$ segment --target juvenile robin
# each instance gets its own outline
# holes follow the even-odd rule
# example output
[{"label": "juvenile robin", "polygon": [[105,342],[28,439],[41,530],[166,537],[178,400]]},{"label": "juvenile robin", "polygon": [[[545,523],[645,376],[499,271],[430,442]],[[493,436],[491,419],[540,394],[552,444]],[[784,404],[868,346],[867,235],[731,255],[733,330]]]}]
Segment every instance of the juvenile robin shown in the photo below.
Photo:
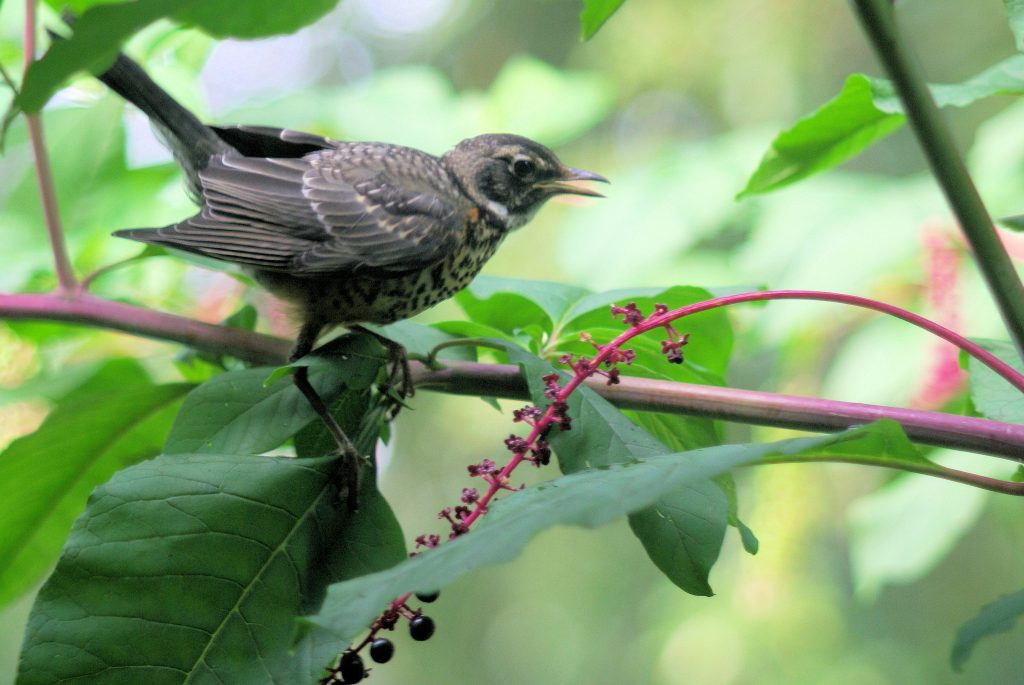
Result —
[{"label": "juvenile robin", "polygon": [[[292,355],[293,361],[311,351],[319,334],[332,325],[385,324],[408,318],[447,298],[468,285],[509,232],[523,226],[548,199],[559,194],[601,196],[576,181],[606,181],[600,174],[564,166],[549,148],[521,136],[489,133],[464,140],[440,157],[407,147],[376,142],[342,142],[307,133],[264,126],[207,126],[152,81],[139,65],[123,55],[99,79],[150,117],[185,173],[188,189],[201,208],[193,217],[164,227],[120,230],[113,235],[187,251],[244,266],[267,291],[295,305],[301,326]],[[293,378],[323,417],[325,410],[309,383],[302,367]]]}]

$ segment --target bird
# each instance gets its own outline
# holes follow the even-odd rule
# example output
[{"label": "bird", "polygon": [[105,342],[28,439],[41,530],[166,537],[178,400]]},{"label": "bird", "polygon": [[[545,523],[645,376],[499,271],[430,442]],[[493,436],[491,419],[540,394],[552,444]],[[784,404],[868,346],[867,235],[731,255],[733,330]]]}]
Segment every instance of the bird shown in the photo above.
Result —
[{"label": "bird", "polygon": [[387,324],[414,316],[466,287],[510,232],[526,224],[547,199],[562,194],[602,196],[578,181],[608,182],[602,175],[564,165],[550,149],[528,138],[511,134],[485,134],[464,140],[440,157],[409,147],[379,142],[343,142],[313,134],[262,126],[208,126],[157,85],[139,65],[121,53],[99,79],[149,117],[185,173],[187,189],[201,207],[195,215],[165,227],[116,230],[115,236],[190,252],[244,267],[267,291],[295,306],[300,325],[298,357],[308,352],[321,332],[332,325]]},{"label": "bird", "polygon": [[[463,140],[439,157],[407,146],[377,142],[347,142],[288,129],[263,126],[205,124],[149,77],[141,66],[123,53],[97,78],[148,116],[184,173],[187,191],[200,207],[194,215],[165,227],[120,229],[114,236],[193,253],[240,266],[273,295],[291,304],[300,325],[291,361],[310,353],[323,331],[337,325],[357,330],[364,324],[390,324],[413,316],[467,287],[509,233],[525,225],[548,199],[558,195],[603,196],[579,181],[609,182],[602,175],[563,164],[551,149],[517,134],[484,134]],[[293,376],[315,407],[303,368]]]}]

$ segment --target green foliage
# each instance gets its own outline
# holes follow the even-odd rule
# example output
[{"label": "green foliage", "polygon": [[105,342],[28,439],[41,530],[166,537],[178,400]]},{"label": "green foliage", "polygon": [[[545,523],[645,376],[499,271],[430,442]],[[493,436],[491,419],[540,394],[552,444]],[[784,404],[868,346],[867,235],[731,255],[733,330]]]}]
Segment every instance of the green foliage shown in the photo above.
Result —
[{"label": "green foliage", "polygon": [[1001,597],[982,608],[978,615],[967,622],[958,630],[951,656],[953,668],[957,671],[961,671],[977,644],[982,638],[995,634],[1012,630],[1021,614],[1024,614],[1024,589]]},{"label": "green foliage", "polygon": [[[684,487],[664,492],[647,510],[630,512],[630,525],[654,563],[673,583],[691,594],[710,596],[712,591],[707,579],[711,568],[717,560],[724,536],[729,510],[727,499],[719,485],[709,479],[688,481]],[[573,419],[572,431],[553,431],[549,440],[558,457],[561,470],[568,475],[584,469],[606,467],[613,464],[626,463],[670,452],[669,448],[627,418],[612,405],[588,388],[580,387],[569,400],[569,412]],[[539,406],[545,405],[543,376],[555,372],[549,364],[516,348],[509,348],[510,359],[520,365],[530,388],[532,400]],[[563,382],[569,378],[562,373]]]},{"label": "green foliage", "polygon": [[839,95],[777,136],[739,197],[743,197],[780,188],[848,160],[901,126],[905,119],[900,113],[882,111],[875,102],[874,81],[863,75],[856,74],[849,77]]},{"label": "green foliage", "polygon": [[[900,127],[905,121],[901,105],[890,81],[854,74],[848,78],[842,90],[836,97],[777,136],[739,197],[768,192],[786,186],[847,161]],[[958,84],[934,84],[929,87],[938,106],[965,107],[981,99],[997,95],[1018,95],[1024,93],[1024,55],[1015,55]]]},{"label": "green foliage", "polygon": [[[164,446],[165,454],[198,452],[209,453],[258,454],[276,448],[313,420],[317,415],[293,383],[281,377],[290,374],[290,366],[274,371],[264,368],[248,369],[219,375],[189,394]],[[377,342],[363,335],[344,337],[299,361],[297,365],[310,366],[310,382],[327,404],[346,390],[363,390],[375,379],[384,357]]]},{"label": "green foliage", "polygon": [[723,473],[729,468],[748,463],[772,454],[800,455],[827,452],[831,444],[841,441],[855,446],[862,437],[870,436],[872,427],[865,427],[835,436],[797,439],[775,443],[728,445],[678,454],[664,454],[586,469],[507,496],[492,505],[490,511],[473,532],[434,549],[426,551],[385,571],[339,584],[329,589],[321,612],[310,619],[317,626],[331,632],[341,641],[349,641],[375,616],[389,599],[409,590],[430,591],[442,588],[471,569],[512,559],[533,536],[553,525],[600,526],[626,514],[645,508],[667,493],[686,489]]},{"label": "green foliage", "polygon": [[295,655],[289,654],[295,616],[316,609],[327,584],[343,579],[342,569],[353,564],[341,556],[352,549],[332,544],[352,528],[390,532],[369,546],[358,545],[361,569],[386,568],[404,556],[385,505],[377,501],[371,483],[363,488],[360,521],[350,521],[331,477],[339,462],[333,457],[300,460],[228,454],[170,454],[125,470],[95,491],[83,517],[78,520],[56,570],[41,591],[30,618],[18,682],[28,685],[61,681],[106,682],[114,675],[123,682],[176,683],[310,683],[338,648],[337,643],[307,641]]},{"label": "green foliage", "polygon": [[55,400],[54,408],[36,432],[14,441],[0,456],[0,479],[9,486],[0,503],[0,607],[37,584],[56,559],[74,519],[78,516],[90,491],[120,469],[158,454],[161,442],[184,395],[192,387],[187,384],[155,384],[134,360],[110,359],[71,391]]},{"label": "green foliage", "polygon": [[583,8],[580,16],[582,40],[589,40],[626,0],[583,0]]},{"label": "green foliage", "polygon": [[[402,532],[370,469],[359,473],[359,511],[348,512],[333,440],[287,377],[301,364],[345,431],[370,460],[390,432],[380,388],[386,355],[370,336],[344,336],[301,362],[277,369],[246,369],[230,358],[188,351],[176,359],[179,375],[203,385],[157,383],[136,363],[114,357],[93,369],[109,341],[67,328],[18,322],[0,331],[44,351],[43,388],[0,389],[3,402],[43,396],[54,407],[38,431],[13,442],[0,457],[0,476],[10,486],[0,511],[0,606],[29,591],[57,563],[34,608],[18,681],[313,683],[326,662],[399,594],[447,586],[472,569],[513,558],[536,534],[560,524],[595,527],[625,515],[649,557],[671,582],[693,594],[710,595],[709,573],[718,560],[729,524],[751,554],[760,543],[743,521],[730,467],[750,463],[846,461],[942,475],[890,421],[820,439],[720,446],[740,434],[708,418],[619,410],[585,387],[571,398],[572,431],[549,435],[565,476],[498,498],[471,534],[406,561]],[[499,265],[514,274],[530,267],[554,280],[552,262],[588,283],[724,282],[817,284],[845,272],[856,290],[892,283],[893,264],[907,264],[918,245],[910,227],[938,206],[919,180],[829,178],[788,202],[729,203],[764,136],[755,129],[694,141],[688,127],[716,129],[738,116],[734,101],[704,102],[708,83],[688,83],[685,97],[652,69],[637,45],[673,66],[654,26],[640,38],[618,35],[606,51],[559,57],[554,49],[475,65],[472,54],[481,26],[457,25],[451,52],[427,65],[389,67],[335,89],[321,73],[315,86],[234,107],[229,119],[296,126],[345,138],[390,140],[437,151],[480,131],[515,131],[555,145],[575,140],[610,117],[617,92],[625,94],[622,111],[594,134],[602,164],[621,165],[602,212],[571,212],[577,230],[544,240],[551,254]],[[563,353],[593,356],[593,343],[605,344],[626,329],[609,314],[609,305],[634,301],[647,313],[659,302],[678,308],[720,292],[684,286],[603,291],[545,281],[482,277],[456,298],[469,319],[370,327],[405,346],[413,359],[495,359],[520,364],[535,403],[545,404],[540,378]],[[107,237],[112,227],[173,221],[191,210],[177,192],[165,192],[173,176],[169,164],[135,169],[123,158],[122,106],[110,97],[81,108],[78,90],[47,108],[45,118],[59,198],[78,273],[87,273],[131,250]],[[160,17],[219,36],[249,37],[292,31],[332,8],[337,0],[316,0],[295,6],[273,2],[47,0],[79,14],[73,37],[57,43],[27,74],[19,105],[34,112],[76,71],[101,69],[125,40]],[[988,501],[980,493],[934,479],[902,476],[853,505],[850,514],[854,579],[861,592],[918,577],[941,561]],[[778,136],[741,195],[765,194],[845,162],[900,127],[905,119],[891,83],[854,73],[837,96]],[[793,319],[789,305],[769,319],[741,319],[745,363],[733,371],[738,382],[772,383],[798,359],[798,386],[819,371],[815,344],[838,356],[864,343],[846,320]],[[0,278],[3,290],[49,288],[53,282],[25,129],[15,122],[1,169],[7,264]],[[656,330],[628,342],[638,356],[624,376],[725,386],[733,349],[733,327],[721,309],[680,320],[679,331],[692,334],[684,365],[666,363]],[[180,283],[172,260],[149,260],[145,270],[119,269],[96,284],[108,294],[176,309],[208,294],[202,278]],[[931,86],[939,105],[963,107],[986,96],[1024,92],[1024,55],[1016,55],[962,82]],[[982,365],[970,360],[971,398],[977,411],[996,420],[1024,423],[1019,393]],[[960,669],[979,638],[1012,628],[1024,605],[1019,592],[999,599],[961,629],[952,656]],[[768,512],[807,517],[817,493],[795,498],[767,479],[755,485]],[[175,63],[173,44],[189,34],[157,26],[131,46],[157,63]],[[580,23],[584,40],[593,36],[624,0],[584,0]],[[380,65],[400,61],[369,42],[352,19],[344,36]],[[432,464],[440,450],[403,426],[401,444]],[[314,52],[327,69],[347,72],[334,34]],[[459,416],[427,420],[431,438],[467,434]],[[258,326],[253,307],[229,303],[227,324],[251,331]],[[1024,46],[1024,1],[1003,0],[1019,50]],[[818,583],[799,581],[804,601],[842,611]],[[164,380],[175,370],[169,357],[146,346],[147,368]],[[846,393],[885,384],[860,363]],[[1023,370],[1011,345],[987,340],[984,345]],[[13,65],[21,56],[0,30],[0,61]],[[1020,198],[1016,176],[996,173],[1005,197]],[[743,88],[743,109],[761,121],[752,89]],[[998,145],[1016,170],[1020,156],[1003,135]],[[674,642],[658,659],[689,665]],[[873,672],[850,677],[836,658],[833,679],[870,680]],[[709,49],[699,72],[723,72]],[[890,360],[917,353],[899,345],[883,352]],[[76,371],[59,366],[67,358],[92,360]],[[572,567],[568,580],[582,584],[589,569]],[[612,71],[635,64],[637,71],[615,82]],[[813,652],[814,639],[802,633],[798,651]],[[402,50],[437,50],[402,38]],[[173,86],[191,85],[193,74],[184,69]],[[482,90],[456,90],[452,83],[487,84]],[[622,653],[619,662],[642,663],[638,655]],[[59,561],[57,552],[77,516]],[[744,27],[730,26],[740,44]]]},{"label": "green foliage", "polygon": [[57,6],[65,5],[82,14],[75,21],[73,34],[65,40],[55,41],[45,55],[28,69],[15,105],[26,113],[38,112],[68,77],[79,71],[98,73],[111,64],[124,42],[135,33],[158,19],[169,18],[205,31],[216,37],[252,38],[290,32],[318,18],[334,7],[338,0],[312,0],[296,5],[285,5],[272,0],[261,0],[239,3],[222,0],[138,0],[134,2],[99,3],[89,2],[51,3]]}]

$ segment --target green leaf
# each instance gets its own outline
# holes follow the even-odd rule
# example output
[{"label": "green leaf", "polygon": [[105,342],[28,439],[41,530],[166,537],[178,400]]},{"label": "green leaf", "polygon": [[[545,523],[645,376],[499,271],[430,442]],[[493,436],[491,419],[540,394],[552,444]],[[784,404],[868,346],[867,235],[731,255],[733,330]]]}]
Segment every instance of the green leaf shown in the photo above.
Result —
[{"label": "green leaf", "polygon": [[[459,336],[447,332],[439,326],[421,324],[414,321],[405,320],[384,326],[368,324],[362,326],[401,345],[411,359],[425,360],[438,344],[452,340]],[[474,356],[472,351],[465,348],[451,348],[443,351],[441,356],[446,358],[465,359],[472,360]]]},{"label": "green leaf", "polygon": [[[777,189],[844,162],[900,127],[905,120],[900,101],[890,81],[856,74],[849,76],[840,94],[778,136],[739,196],[740,198]],[[1010,57],[958,84],[930,84],[931,93],[939,107],[964,107],[978,100],[995,95],[1024,94],[1024,54]]]},{"label": "green leaf", "polygon": [[778,135],[738,198],[777,189],[839,164],[855,156],[878,140],[890,134],[902,125],[905,119],[904,115],[883,111],[876,106],[873,97],[872,80],[863,75],[855,74],[848,77],[842,90],[837,96]]},{"label": "green leaf", "polygon": [[[709,596],[713,594],[708,581],[709,572],[718,557],[724,537],[729,508],[727,499],[720,486],[710,480],[690,482],[678,491],[667,492],[649,508],[630,514],[630,525],[654,563],[675,584],[688,593]],[[573,420],[572,431],[552,431],[548,440],[557,454],[562,472],[569,473],[664,454],[671,450],[622,414],[619,410],[588,388],[580,387],[569,399],[569,413]],[[535,405],[545,406],[543,376],[554,372],[550,364],[510,345],[509,358],[522,367]],[[562,372],[563,385],[569,377]]]},{"label": "green leaf", "polygon": [[[969,374],[970,397],[975,408],[982,416],[994,420],[1020,424],[1024,424],[1024,395],[1001,376],[984,364],[973,357],[968,357],[967,366]],[[1005,362],[1017,371],[1024,373],[1024,364],[1011,343],[1006,341],[983,339],[973,339],[973,341]]]},{"label": "green leaf", "polygon": [[1019,232],[1024,231],[1024,215],[1016,215],[1014,216],[1009,216],[996,219],[996,222],[1000,225],[1011,230]]},{"label": "green leaf", "polygon": [[[656,368],[671,379],[689,382],[722,383],[711,378],[700,380],[692,374],[725,377],[733,345],[733,332],[725,309],[715,309],[678,320],[674,325],[681,333],[690,333],[690,339],[684,350],[687,362],[673,370],[674,365],[666,363],[660,352],[643,355],[640,363],[650,368]],[[580,331],[594,334],[596,329],[614,326],[618,320],[612,317],[609,305],[633,302],[646,314],[652,313],[656,304],[665,304],[672,309],[714,298],[713,294],[705,289],[687,286],[676,286],[668,288],[648,288],[616,290],[594,294],[580,300],[564,315],[564,322],[559,328],[558,334],[561,339],[577,339]],[[660,340],[666,336],[662,331],[648,333],[629,342],[637,347],[638,353],[641,346],[660,350]],[[622,325],[616,334],[626,330]],[[598,342],[608,342],[602,338]]]},{"label": "green leaf", "polygon": [[109,478],[118,469],[156,455],[182,397],[192,387],[186,384],[154,385],[134,360],[114,359],[105,363],[89,378],[56,402],[55,407],[36,431],[12,442],[0,457],[0,481],[9,485],[0,501],[0,606],[7,603],[39,582],[57,558],[61,546],[93,487]]},{"label": "green leaf", "polygon": [[[278,376],[282,369],[255,368],[221,374],[200,386],[187,396],[164,446],[165,453],[172,454],[192,452],[258,454],[277,447],[317,417],[305,398],[289,379],[280,378],[268,387],[265,382],[269,375]],[[346,388],[351,390],[365,388],[375,379],[384,357],[379,346],[370,336],[343,336],[295,363],[310,366],[310,381],[326,404],[330,404]]]},{"label": "green leaf", "polygon": [[470,286],[456,295],[455,299],[472,321],[496,328],[510,334],[532,325],[540,325],[545,332],[550,333],[566,312],[577,302],[591,292],[583,288],[552,282],[484,276],[480,276],[473,281]]},{"label": "green leaf", "polygon": [[224,325],[249,331],[254,331],[258,317],[257,310],[251,304],[246,304],[226,318],[223,322]]},{"label": "green leaf", "polygon": [[[825,450],[806,456],[806,460],[837,461],[846,460],[883,466],[906,463],[924,467],[935,467],[934,463],[923,457],[918,449],[909,439],[898,422],[886,418],[869,424],[871,430],[867,431],[854,442],[839,442]],[[791,461],[783,458],[768,458],[768,462],[781,463]]]},{"label": "green leaf", "polygon": [[137,0],[137,2],[93,5],[76,19],[73,35],[67,39],[54,41],[43,57],[30,66],[25,75],[21,91],[14,104],[27,113],[37,113],[71,75],[79,71],[100,72],[112,64],[121,46],[132,34],[158,19],[165,17],[190,5],[198,4],[200,0]]},{"label": "green leaf", "polygon": [[1008,16],[1010,28],[1014,36],[1018,52],[1024,52],[1024,0],[1003,0],[1004,7]]},{"label": "green leaf", "polygon": [[727,445],[678,454],[663,454],[624,463],[584,470],[510,494],[491,504],[489,512],[471,533],[429,550],[381,573],[362,577],[329,588],[322,611],[310,619],[314,624],[334,633],[342,644],[352,639],[394,598],[406,592],[442,589],[466,573],[481,566],[500,563],[514,558],[533,536],[555,525],[596,527],[649,506],[667,493],[683,490],[717,477],[732,467],[748,463],[774,453],[793,455],[810,452],[838,442],[859,440],[865,429],[856,429],[839,435],[783,441],[779,443]]},{"label": "green leaf", "polygon": [[312,352],[284,366],[278,367],[269,375],[264,383],[268,386],[286,377],[290,377],[294,368],[307,367],[311,375],[315,371],[329,371],[345,376],[348,388],[366,388],[375,379],[379,366],[387,359],[382,345],[372,336],[361,333],[347,333],[317,348]]},{"label": "green leaf", "polygon": [[581,29],[581,36],[583,40],[589,40],[599,29],[619,8],[626,0],[583,0],[583,8],[580,15]]},{"label": "green leaf", "polygon": [[283,3],[278,0],[247,0],[241,3],[234,0],[204,0],[198,3],[188,3],[173,14],[172,18],[184,24],[194,26],[216,38],[256,38],[294,32],[322,17],[337,5],[340,0],[307,0],[297,3]]},{"label": "green leaf", "polygon": [[[138,0],[131,2],[107,3],[88,3],[88,8],[76,19],[73,33],[68,39],[55,41],[45,55],[27,69],[21,92],[15,100],[15,107],[31,114],[39,111],[70,76],[79,71],[99,73],[111,64],[124,42],[135,33],[158,19],[169,18],[200,29],[215,37],[253,38],[292,32],[324,15],[336,5],[339,0],[307,0],[301,3],[281,3],[276,0],[249,0],[243,3],[225,0]],[[79,3],[79,9],[87,3]]]},{"label": "green leaf", "polygon": [[1001,597],[982,608],[979,614],[961,626],[954,641],[951,657],[952,666],[957,672],[962,671],[963,667],[979,640],[990,635],[1011,631],[1024,610],[1024,589]]},{"label": "green leaf", "polygon": [[[353,524],[331,480],[337,464],[333,458],[297,459],[208,454],[162,456],[120,472],[93,493],[85,514],[77,521],[56,570],[41,591],[31,613],[22,654],[18,682],[24,685],[49,685],[56,682],[234,683],[240,685],[312,682],[338,648],[337,643],[305,640],[294,659],[289,653],[295,631],[294,617],[318,609],[326,586],[343,578],[337,566],[356,562],[330,553],[340,539],[345,538],[344,555],[361,555],[363,568],[380,570],[397,561],[394,548],[358,545],[347,527]],[[358,528],[365,535],[374,529],[365,523]]]}]

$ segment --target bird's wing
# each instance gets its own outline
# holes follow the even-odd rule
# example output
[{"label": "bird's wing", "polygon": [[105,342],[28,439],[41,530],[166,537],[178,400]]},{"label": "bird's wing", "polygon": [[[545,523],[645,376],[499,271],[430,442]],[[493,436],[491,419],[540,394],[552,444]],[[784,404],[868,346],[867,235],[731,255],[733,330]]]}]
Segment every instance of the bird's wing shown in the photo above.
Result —
[{"label": "bird's wing", "polygon": [[203,206],[198,214],[185,221],[161,228],[119,231],[115,235],[181,249],[217,259],[301,276],[364,270],[398,273],[419,269],[434,262],[455,247],[461,225],[458,207],[441,196],[457,197],[437,159],[415,150],[388,145],[357,143],[311,153],[302,158],[272,158],[248,157],[232,152],[215,155],[200,173]]},{"label": "bird's wing", "polygon": [[413,149],[387,145],[359,143],[347,145],[318,154],[304,178],[304,193],[329,236],[296,259],[296,272],[310,274],[361,268],[393,273],[405,272],[424,268],[455,249],[463,223],[461,214],[469,210],[468,201],[460,201],[458,190],[435,158]]}]

